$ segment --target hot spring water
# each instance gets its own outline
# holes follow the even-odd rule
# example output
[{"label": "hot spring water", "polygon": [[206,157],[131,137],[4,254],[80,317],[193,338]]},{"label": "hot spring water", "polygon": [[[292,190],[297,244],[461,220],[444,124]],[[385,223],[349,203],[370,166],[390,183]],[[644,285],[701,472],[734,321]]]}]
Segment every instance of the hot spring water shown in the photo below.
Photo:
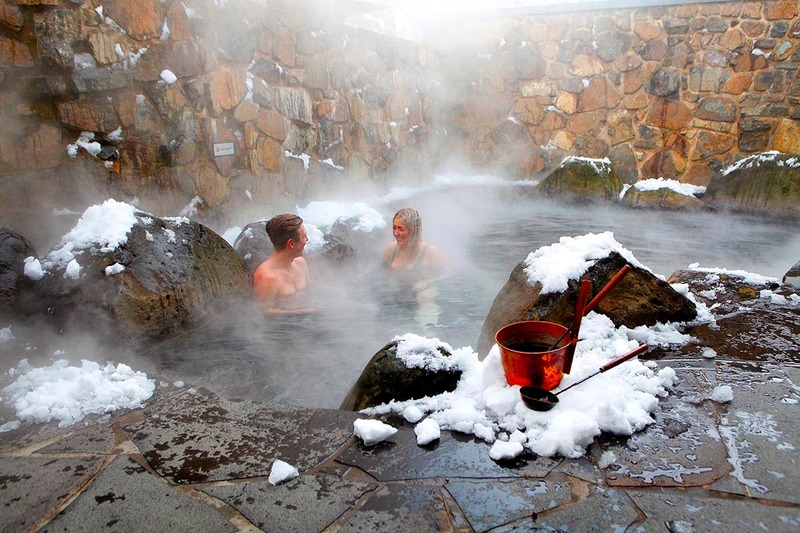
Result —
[{"label": "hot spring water", "polygon": [[[324,309],[318,316],[280,319],[263,317],[248,301],[191,332],[169,340],[144,354],[156,369],[142,369],[163,380],[181,380],[188,384],[207,387],[226,397],[280,402],[336,409],[371,357],[395,336],[410,332],[438,338],[456,348],[476,345],[481,326],[497,292],[505,283],[512,269],[534,249],[557,242],[560,237],[612,231],[617,240],[655,273],[666,276],[695,262],[703,266],[747,271],[780,278],[798,259],[800,240],[797,224],[772,222],[762,218],[714,214],[626,210],[621,208],[553,205],[529,197],[524,189],[478,189],[446,190],[413,197],[401,204],[382,207],[387,221],[399,206],[413,206],[423,214],[423,239],[437,246],[446,258],[453,275],[439,283],[435,306],[420,310],[417,301],[398,301],[389,289],[389,283],[378,264],[381,248],[358,264],[345,266],[339,271],[316,273],[313,257],[309,261]],[[384,245],[392,238],[387,226]]]}]

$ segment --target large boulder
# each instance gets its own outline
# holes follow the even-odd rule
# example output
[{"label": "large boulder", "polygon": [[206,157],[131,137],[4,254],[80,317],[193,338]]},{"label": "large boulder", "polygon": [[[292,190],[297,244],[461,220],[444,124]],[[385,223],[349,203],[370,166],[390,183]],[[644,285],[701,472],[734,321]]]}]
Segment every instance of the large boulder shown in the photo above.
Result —
[{"label": "large boulder", "polygon": [[746,158],[725,169],[713,178],[707,189],[705,200],[714,207],[741,212],[761,213],[790,218],[800,218],[800,156],[773,152],[768,152]]},{"label": "large boulder", "polygon": [[691,195],[683,194],[668,188],[663,188],[652,190],[640,190],[636,187],[632,187],[625,193],[620,204],[626,207],[637,208],[672,210],[701,210],[705,208],[705,203],[701,200]]},{"label": "large boulder", "polygon": [[[109,199],[104,205],[89,208],[78,223],[41,262],[43,277],[35,284],[43,305],[64,329],[73,330],[89,329],[96,334],[105,334],[137,348],[150,340],[184,331],[214,311],[252,297],[252,281],[244,261],[223,238],[203,225],[181,218],[158,218]],[[116,235],[110,238],[98,222],[115,229]],[[125,219],[113,219],[115,211],[125,211]]]},{"label": "large boulder", "polygon": [[332,225],[326,238],[334,238],[339,239],[341,243],[351,248],[354,254],[373,258],[377,256],[386,244],[386,235],[381,231],[376,230],[368,231],[364,231],[360,230],[361,216],[353,216],[351,217],[340,217]]},{"label": "large boulder", "polygon": [[782,277],[782,283],[790,285],[800,288],[800,260]]},{"label": "large boulder", "polygon": [[[513,270],[507,282],[495,298],[482,327],[477,347],[479,355],[486,356],[494,343],[495,333],[503,326],[517,321],[538,320],[558,323],[570,328],[573,321],[581,280],[588,279],[592,282],[589,301],[628,263],[618,252],[612,252],[605,257],[597,260],[579,280],[569,280],[567,291],[542,293],[541,283],[531,284],[525,271],[525,263],[521,262]],[[685,322],[696,318],[697,312],[695,305],[667,283],[645,269],[631,265],[631,271],[606,296],[593,310],[608,316],[617,327],[624,325],[631,328],[643,325],[651,326],[658,322]]]},{"label": "large boulder", "polygon": [[264,221],[258,221],[246,225],[234,242],[234,248],[244,260],[251,275],[272,253],[274,248],[267,234]]},{"label": "large boulder", "polygon": [[438,344],[434,352],[427,347],[411,347],[412,352],[416,351],[416,359],[438,360],[439,364],[416,365],[408,361],[408,347],[402,345],[402,341],[395,340],[385,346],[373,356],[341,405],[339,409],[354,411],[358,411],[394,400],[401,401],[431,396],[455,390],[462,373],[455,364],[450,364],[451,353],[445,346]]},{"label": "large boulder", "polygon": [[587,203],[602,200],[616,202],[623,186],[621,181],[608,159],[592,159],[576,157],[568,157],[549,175],[537,186],[536,190],[549,197],[580,203]]},{"label": "large boulder", "polygon": [[0,228],[0,315],[19,313],[23,308],[22,302],[26,293],[30,288],[32,281],[24,276],[24,262],[25,258],[36,255],[33,245],[23,236],[7,228]]},{"label": "large boulder", "polygon": [[[258,221],[246,225],[234,242],[234,248],[244,260],[251,275],[267,259],[272,255],[274,248],[266,231],[265,221]],[[314,237],[306,246],[305,256],[307,260],[312,263],[319,260],[336,264],[353,256],[353,249],[340,237],[331,233],[327,234],[318,233],[315,237],[309,234],[310,239]]]},{"label": "large boulder", "polygon": [[780,364],[793,364],[800,361],[800,343],[798,339],[797,326],[800,322],[800,299],[796,293],[795,287],[779,284],[776,279],[737,271],[709,268],[696,268],[676,271],[669,279],[670,283],[685,284],[698,302],[713,310],[715,321],[702,323],[685,330],[694,340],[677,348],[683,355],[721,358],[727,360],[744,360],[752,363],[761,362],[771,365]]}]

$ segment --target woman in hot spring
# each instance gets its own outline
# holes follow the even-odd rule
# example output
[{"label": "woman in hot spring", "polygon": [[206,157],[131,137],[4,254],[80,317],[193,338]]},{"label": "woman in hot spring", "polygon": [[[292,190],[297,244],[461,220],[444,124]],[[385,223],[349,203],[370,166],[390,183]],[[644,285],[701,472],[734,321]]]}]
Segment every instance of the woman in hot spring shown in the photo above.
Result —
[{"label": "woman in hot spring", "polygon": [[422,240],[422,218],[417,210],[409,208],[402,208],[394,215],[392,225],[393,243],[387,246],[382,257],[382,263],[389,272],[394,285],[396,299],[407,302],[416,300],[419,305],[416,318],[424,325],[437,323],[440,309],[435,300],[439,290],[432,284],[446,276],[444,257],[436,247]]}]

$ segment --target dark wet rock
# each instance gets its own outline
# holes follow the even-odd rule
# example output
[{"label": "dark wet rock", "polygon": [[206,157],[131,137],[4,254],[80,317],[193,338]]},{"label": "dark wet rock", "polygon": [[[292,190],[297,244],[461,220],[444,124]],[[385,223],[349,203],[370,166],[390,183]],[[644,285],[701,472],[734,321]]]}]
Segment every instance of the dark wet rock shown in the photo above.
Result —
[{"label": "dark wet rock", "polygon": [[251,274],[255,272],[259,265],[269,258],[272,253],[274,248],[266,232],[265,221],[258,221],[246,225],[234,242],[234,248],[245,261]]},{"label": "dark wet rock", "polygon": [[[358,411],[394,400],[401,401],[437,395],[455,390],[462,371],[455,369],[431,370],[424,368],[411,368],[397,356],[398,342],[393,340],[376,353],[367,364],[361,375],[344,400],[340,408],[345,410]],[[442,357],[451,357],[450,353],[440,346],[439,351]]]},{"label": "dark wet rock", "polygon": [[341,217],[335,221],[326,237],[332,236],[341,240],[341,243],[351,248],[356,255],[365,255],[369,257],[374,257],[376,253],[386,241],[386,236],[380,231],[374,230],[370,232],[361,231],[357,228],[360,218],[356,217],[347,218]]},{"label": "dark wet rock", "polygon": [[659,409],[654,415],[655,423],[623,440],[606,437],[600,440],[600,447],[604,452],[613,454],[614,461],[604,470],[607,484],[611,486],[659,486],[675,486],[686,487],[706,485],[728,475],[731,469],[727,461],[725,445],[715,436],[716,431],[714,413],[704,406],[702,402],[711,392],[713,384],[705,383],[702,371],[682,371],[678,372],[679,384],[668,397],[659,401]]},{"label": "dark wet rock", "polygon": [[565,506],[560,507],[541,516],[531,518],[533,523],[529,520],[514,524],[516,528],[509,531],[531,531],[533,525],[537,531],[561,531],[564,524],[587,524],[587,530],[606,531],[625,531],[638,517],[637,511],[623,492],[613,489],[604,489],[597,487],[591,487],[587,498]]},{"label": "dark wet rock", "polygon": [[550,509],[568,503],[572,500],[572,492],[569,483],[544,480],[517,479],[486,482],[473,480],[449,480],[446,485],[447,490],[451,493],[464,513],[475,531],[487,531],[513,520],[528,519]]},{"label": "dark wet rock", "polygon": [[22,311],[25,294],[30,292],[32,281],[24,276],[24,259],[31,256],[36,257],[36,252],[32,244],[23,236],[9,228],[0,228],[0,315],[16,313]]},{"label": "dark wet rock", "polygon": [[773,216],[781,216],[800,219],[800,156],[770,152],[744,159],[725,170],[722,174],[715,176],[709,185],[705,197],[707,202],[716,207],[730,209],[735,211],[761,213]]},{"label": "dark wet rock", "polygon": [[734,468],[730,476],[713,485],[713,490],[793,504],[800,504],[800,494],[796,489],[800,480],[800,464],[795,443],[800,442],[800,430],[794,420],[793,414],[797,411],[800,393],[784,371],[772,368],[764,368],[757,372],[752,372],[733,365],[725,365],[718,369],[718,381],[720,385],[728,385],[734,390],[731,403],[719,405],[720,417],[719,432]]},{"label": "dark wet rock", "polygon": [[75,9],[54,8],[41,12],[37,12],[33,17],[39,55],[46,64],[52,66],[70,68],[74,67],[74,52],[73,43],[75,36],[80,34],[81,18],[80,11]]},{"label": "dark wet rock", "polygon": [[72,81],[75,91],[79,93],[87,93],[126,88],[131,82],[132,76],[128,70],[116,69],[106,69],[88,68],[74,71],[72,75]]},{"label": "dark wet rock", "polygon": [[696,269],[675,272],[669,279],[670,283],[686,284],[697,301],[714,310],[714,322],[691,327],[686,330],[695,340],[681,347],[680,352],[687,354],[695,354],[703,347],[711,347],[719,358],[777,363],[800,363],[800,304],[791,298],[794,292],[790,286],[781,286],[771,278],[749,279],[739,274],[711,269]]},{"label": "dark wet rock", "polygon": [[84,453],[109,454],[116,448],[117,440],[112,428],[108,425],[104,424],[95,424],[85,428],[81,428],[49,445],[39,450],[39,453]]},{"label": "dark wet rock", "polygon": [[655,71],[650,79],[645,86],[645,91],[650,94],[656,96],[673,100],[677,100],[680,94],[681,78],[681,74],[679,70],[670,68],[660,68]]},{"label": "dark wet rock", "polygon": [[0,505],[4,509],[0,516],[0,531],[25,531],[38,529],[35,525],[42,517],[54,511],[69,500],[83,485],[91,480],[102,466],[105,460],[104,456],[60,457],[0,457]]},{"label": "dark wet rock", "polygon": [[455,478],[489,478],[546,477],[561,461],[553,458],[534,456],[529,453],[524,454],[511,461],[494,462],[489,455],[490,445],[469,435],[443,430],[440,439],[426,446],[418,446],[413,429],[401,419],[391,418],[386,421],[400,430],[390,439],[368,448],[358,441],[337,458],[338,462],[357,467],[382,482],[410,479]]},{"label": "dark wet rock", "polygon": [[596,38],[597,55],[604,61],[612,61],[623,55],[629,50],[632,39],[630,35],[619,32],[607,32],[598,34]]},{"label": "dark wet rock", "polygon": [[[53,262],[48,274],[35,284],[43,305],[64,329],[89,330],[98,335],[107,334],[132,346],[140,346],[153,339],[181,332],[200,321],[212,311],[249,297],[252,291],[252,281],[243,261],[222,237],[200,224],[183,219],[161,219],[145,213],[137,213],[137,219],[127,236],[127,241],[110,252],[94,247],[72,251],[81,268],[78,278],[65,277],[67,264],[53,259],[62,245],[56,246],[41,263],[46,267],[48,261]],[[125,269],[117,274],[106,274],[106,268],[121,264]]]},{"label": "dark wet rock", "polygon": [[151,474],[131,457],[122,455],[115,458],[99,475],[92,484],[51,521],[43,531],[99,531],[107,528],[120,531],[237,531],[235,527],[220,512],[169,486]]},{"label": "dark wet rock", "polygon": [[[568,327],[572,325],[581,280],[570,280],[567,290],[561,293],[541,294],[541,284],[530,285],[525,270],[525,265],[522,261],[513,270],[507,282],[496,296],[484,322],[476,349],[481,356],[487,354],[494,343],[495,334],[501,327],[514,322],[526,320],[540,320],[558,323]],[[595,307],[594,311],[608,316],[617,327],[624,325],[631,328],[643,325],[651,326],[657,323],[693,321],[697,314],[694,304],[664,281],[643,268],[633,267],[614,289]],[[589,295],[589,301],[614,277],[627,262],[618,253],[614,252],[605,258],[598,260],[581,278],[592,280],[592,289]]]},{"label": "dark wet rock", "polygon": [[323,531],[357,502],[364,494],[378,487],[374,484],[342,479],[329,475],[304,475],[275,487],[266,481],[233,484],[229,485],[203,487],[199,490],[223,501],[238,511],[257,527],[264,531],[274,532]]},{"label": "dark wet rock", "polygon": [[632,186],[625,194],[621,201],[621,205],[628,207],[653,209],[676,210],[701,210],[705,208],[705,203],[701,200],[693,196],[681,194],[669,188],[665,188],[654,190],[641,191]]},{"label": "dark wet rock", "polygon": [[453,530],[450,522],[449,511],[443,502],[443,489],[439,487],[411,486],[407,485],[386,485],[377,490],[357,511],[346,520],[342,527],[342,531],[418,532],[420,533]]},{"label": "dark wet rock", "polygon": [[[258,221],[246,225],[234,242],[234,248],[245,261],[251,274],[266,260],[272,255],[274,248],[266,231],[265,221]],[[336,234],[325,234],[322,249],[306,253],[306,260],[312,263],[319,260],[335,263],[339,263],[344,260],[353,256],[353,248],[338,234],[346,232],[341,231]]]},{"label": "dark wet rock", "polygon": [[793,267],[789,269],[785,275],[783,276],[782,281],[784,284],[788,284],[800,288],[800,260]]},{"label": "dark wet rock", "polygon": [[624,143],[614,147],[609,154],[609,158],[618,175],[622,183],[635,183],[639,177],[639,172],[637,164],[636,156],[633,149],[629,143]]},{"label": "dark wet rock", "polygon": [[549,197],[567,200],[578,203],[587,203],[599,200],[615,201],[622,189],[622,182],[608,160],[588,159],[570,157],[564,160],[559,167],[550,174],[537,186],[536,190]]},{"label": "dark wet rock", "polygon": [[188,391],[153,404],[145,410],[146,418],[141,421],[123,425],[123,429],[155,471],[177,483],[185,483],[226,480],[248,477],[268,476],[275,460],[280,459],[294,466],[301,472],[320,464],[342,446],[352,436],[355,414],[332,410],[313,409],[284,405],[222,400],[209,391],[201,389],[194,394]]},{"label": "dark wet rock", "polygon": [[780,506],[762,505],[753,500],[726,496],[720,497],[706,493],[690,492],[677,489],[663,489],[657,492],[633,489],[626,491],[646,519],[636,525],[643,531],[662,531],[679,532],[708,530],[721,531],[788,531],[800,524],[800,510]]}]

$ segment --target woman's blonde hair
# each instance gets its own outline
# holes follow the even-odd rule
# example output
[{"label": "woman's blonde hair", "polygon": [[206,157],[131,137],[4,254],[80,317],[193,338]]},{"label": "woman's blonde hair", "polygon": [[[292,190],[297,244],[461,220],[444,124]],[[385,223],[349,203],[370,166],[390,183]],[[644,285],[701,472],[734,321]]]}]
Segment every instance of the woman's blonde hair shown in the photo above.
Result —
[{"label": "woman's blonde hair", "polygon": [[422,230],[422,218],[417,210],[410,208],[402,208],[394,215],[393,220],[398,219],[404,223],[409,231],[409,244],[411,249],[415,249],[420,245]]}]

